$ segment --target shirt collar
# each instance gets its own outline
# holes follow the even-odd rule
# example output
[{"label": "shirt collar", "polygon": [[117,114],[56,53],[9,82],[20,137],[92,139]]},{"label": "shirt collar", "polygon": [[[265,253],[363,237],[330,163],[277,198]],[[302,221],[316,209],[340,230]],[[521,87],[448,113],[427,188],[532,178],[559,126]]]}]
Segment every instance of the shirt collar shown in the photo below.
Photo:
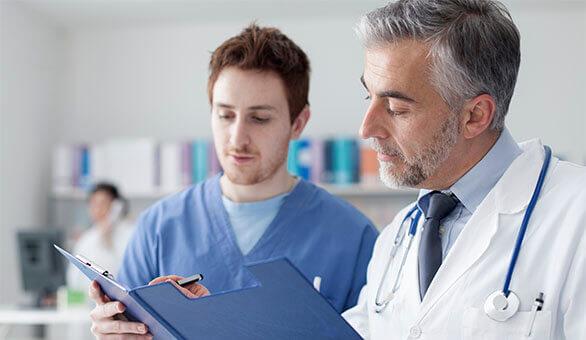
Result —
[{"label": "shirt collar", "polygon": [[247,202],[235,202],[227,197],[222,193],[221,195],[224,206],[226,210],[230,213],[244,213],[242,212],[254,213],[261,212],[268,209],[269,210],[280,205],[285,198],[292,192],[294,191],[297,186],[300,182],[299,178],[297,178],[294,184],[289,191],[269,198],[264,200],[259,201]]},{"label": "shirt collar", "polygon": [[[515,158],[521,154],[521,150],[513,138],[509,131],[505,128],[493,146],[485,156],[471,169],[446,191],[452,192],[460,201],[463,206],[471,213],[473,213],[509,167]],[[432,190],[425,189],[421,189],[419,193],[418,203],[421,209],[422,198],[428,194]]]}]

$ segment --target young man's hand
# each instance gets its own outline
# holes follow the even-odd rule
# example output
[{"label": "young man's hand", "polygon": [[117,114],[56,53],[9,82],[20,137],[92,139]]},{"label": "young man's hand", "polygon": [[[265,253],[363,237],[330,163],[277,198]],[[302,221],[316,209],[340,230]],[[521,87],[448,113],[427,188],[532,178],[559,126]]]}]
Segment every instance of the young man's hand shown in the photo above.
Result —
[{"label": "young man's hand", "polygon": [[89,297],[96,303],[96,307],[89,313],[92,321],[91,331],[97,339],[117,339],[140,340],[153,339],[152,335],[148,331],[147,326],[141,323],[131,322],[124,317],[123,313],[126,307],[120,302],[116,301],[111,301],[109,297],[104,294],[96,281],[92,281],[89,288]]},{"label": "young man's hand", "polygon": [[186,296],[189,298],[195,298],[205,296],[210,294],[207,288],[200,284],[196,283],[192,283],[188,285],[182,287],[177,284],[177,280],[178,281],[184,278],[176,275],[167,275],[169,276],[164,276],[153,279],[148,285],[151,285],[163,282],[169,282],[173,285]]},{"label": "young man's hand", "polygon": [[[111,301],[109,297],[104,294],[96,281],[92,281],[89,290],[89,297],[96,303],[96,307],[91,311],[90,316],[92,320],[91,331],[97,339],[122,339],[135,340],[152,339],[152,335],[148,331],[147,326],[141,323],[128,321],[122,313],[124,312],[126,307],[119,301]],[[181,287],[176,282],[184,278],[176,275],[169,275],[156,278],[149,282],[149,285],[165,282],[169,282],[172,284],[188,298],[194,298],[209,295],[208,289],[204,286],[198,283],[194,283]]]}]

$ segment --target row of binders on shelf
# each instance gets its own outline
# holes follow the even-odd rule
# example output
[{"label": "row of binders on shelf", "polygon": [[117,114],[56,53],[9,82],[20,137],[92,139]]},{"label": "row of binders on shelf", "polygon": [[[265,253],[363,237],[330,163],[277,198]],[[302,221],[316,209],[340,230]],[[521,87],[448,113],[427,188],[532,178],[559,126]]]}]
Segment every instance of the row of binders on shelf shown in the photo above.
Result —
[{"label": "row of binders on shelf", "polygon": [[127,195],[148,195],[161,192],[174,192],[191,184],[199,182],[221,171],[221,168],[212,144],[206,140],[199,140],[180,142],[160,142],[150,139],[123,139],[92,144],[60,144],[53,151],[53,192],[58,193],[65,193],[77,190],[88,190],[92,184],[101,181],[106,181],[114,183]]},{"label": "row of binders on shelf", "polygon": [[[222,170],[212,143],[207,140],[199,140],[175,142],[158,142],[151,139],[131,139],[127,140],[115,140],[92,144],[60,144],[53,151],[53,190],[56,194],[89,189],[93,183],[100,181],[109,181],[119,186],[124,194],[134,195],[173,192],[214,175]],[[378,163],[375,152],[358,140],[351,138],[311,139],[305,138],[290,142],[287,166],[290,173],[314,182],[334,185],[375,184],[378,176]]]},{"label": "row of binders on shelf", "polygon": [[338,185],[363,184],[369,185],[377,183],[378,175],[378,164],[376,152],[365,144],[354,138],[332,138],[330,139],[301,139],[292,141],[289,146],[288,171],[293,174],[317,183],[321,183]]}]

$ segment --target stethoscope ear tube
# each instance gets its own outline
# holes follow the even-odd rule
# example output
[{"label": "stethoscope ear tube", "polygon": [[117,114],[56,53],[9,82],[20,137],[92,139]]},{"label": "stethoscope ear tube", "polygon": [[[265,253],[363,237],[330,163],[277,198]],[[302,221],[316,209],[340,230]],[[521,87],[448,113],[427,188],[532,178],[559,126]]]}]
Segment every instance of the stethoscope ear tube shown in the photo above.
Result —
[{"label": "stethoscope ear tube", "polygon": [[[395,293],[399,287],[402,273],[406,260],[406,258],[410,249],[417,230],[417,226],[422,213],[416,204],[407,214],[401,223],[398,233],[402,233],[402,237],[395,237],[395,241],[391,250],[390,255],[385,267],[385,270],[378,286],[375,298],[375,313],[381,313],[386,308],[388,304],[394,297]],[[409,240],[405,252],[404,252],[390,293],[381,300],[380,295],[390,268],[392,260],[394,259],[397,252],[404,239],[405,235],[402,227],[409,218],[411,218],[411,222],[409,226],[409,232],[408,230]],[[415,211],[416,213],[413,218],[412,216]]]}]

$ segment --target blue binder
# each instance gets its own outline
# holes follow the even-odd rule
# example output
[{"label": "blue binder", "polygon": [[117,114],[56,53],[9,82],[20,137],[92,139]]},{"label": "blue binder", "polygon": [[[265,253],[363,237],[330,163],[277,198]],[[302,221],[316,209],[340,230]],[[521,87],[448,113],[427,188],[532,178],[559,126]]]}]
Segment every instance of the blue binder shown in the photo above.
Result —
[{"label": "blue binder", "polygon": [[108,276],[101,268],[89,265],[55,245],[56,249],[91,280],[96,280],[108,296],[125,304],[127,308],[125,313],[129,319],[142,322],[148,326],[155,339],[285,339],[361,339],[354,330],[287,259],[279,259],[247,265],[248,270],[255,276],[259,284],[253,287],[221,293],[195,299],[187,298],[168,282],[150,286],[145,286],[129,289],[121,285]]}]

